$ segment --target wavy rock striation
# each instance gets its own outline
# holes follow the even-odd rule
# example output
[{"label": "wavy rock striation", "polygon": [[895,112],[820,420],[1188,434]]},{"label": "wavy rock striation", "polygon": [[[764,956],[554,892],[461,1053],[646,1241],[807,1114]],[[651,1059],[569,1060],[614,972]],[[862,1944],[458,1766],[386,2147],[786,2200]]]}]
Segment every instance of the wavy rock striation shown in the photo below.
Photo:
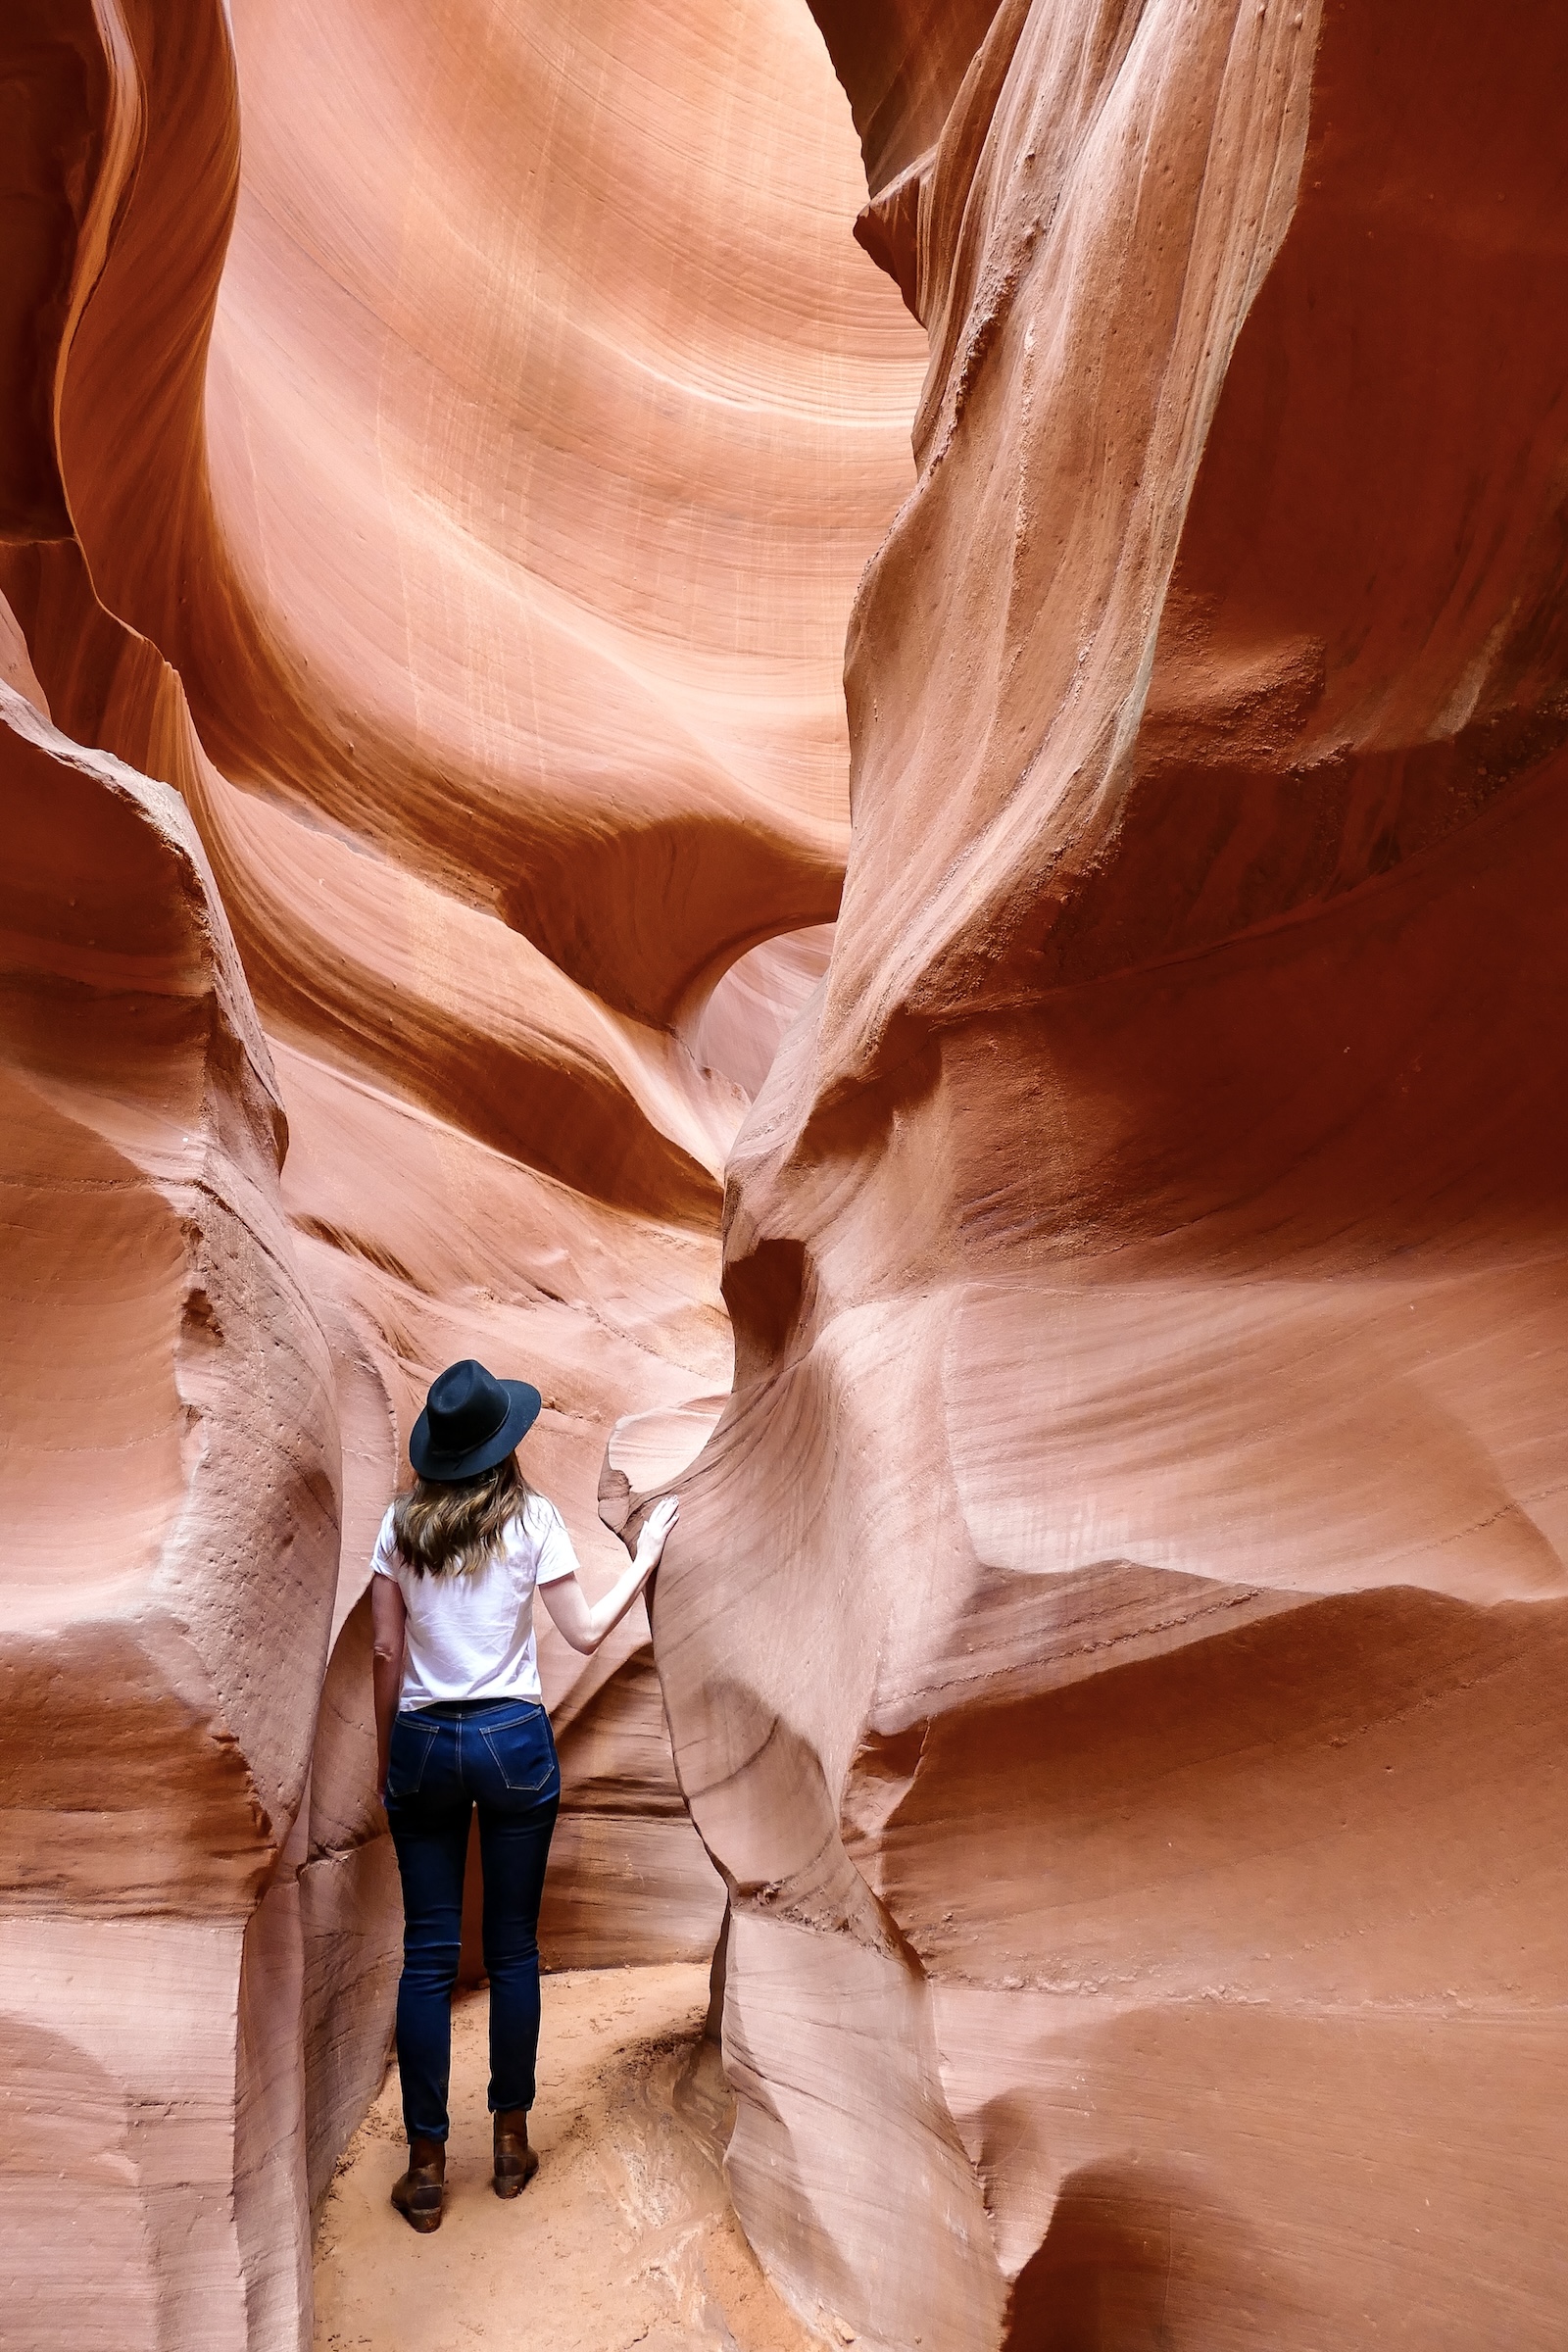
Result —
[{"label": "wavy rock striation", "polygon": [[1565,2086],[1557,1882],[1567,1809],[1558,1697],[1568,1657],[1563,979],[1567,186],[1550,112],[1568,61],[1559,16],[1296,0],[1014,0],[999,9],[820,10],[862,131],[872,201],[859,229],[928,329],[932,361],[914,430],[920,479],[858,593],[848,656],[856,836],[825,987],[787,1039],[731,1155],[724,1276],[738,1350],[735,1396],[686,1488],[679,1553],[660,1581],[654,1620],[681,1784],[732,1894],[723,2039],[741,2106],[729,2174],[747,2232],[799,2303],[884,2346],[1050,2348],[1555,2345],[1566,2299],[1553,2148]]},{"label": "wavy rock striation", "polygon": [[308,2215],[381,2072],[396,1958],[394,1878],[369,1784],[365,1560],[425,1382],[470,1349],[545,1389],[529,1463],[604,1572],[646,1493],[678,1475],[688,1500],[655,1597],[659,1677],[640,1622],[586,1672],[545,1645],[569,1791],[545,1940],[559,1959],[695,1956],[729,1904],[719,1974],[737,2210],[806,2318],[899,2352],[1557,2347],[1567,2294],[1557,2225],[1565,1569],[1562,928],[1568,320],[1559,19],[1430,0],[826,0],[546,8],[531,0],[15,0],[1,31],[0,781],[13,870],[5,928],[6,1692],[0,1965],[13,2331],[32,2346],[294,2347],[309,2339]]},{"label": "wavy rock striation", "polygon": [[327,1349],[293,1264],[277,1188],[283,1115],[201,841],[177,793],[62,736],[30,701],[0,684],[0,785],[8,849],[4,1064],[7,1574],[0,2026],[7,2047],[7,2195],[17,2249],[10,2323],[20,2342],[133,2346],[274,2336],[300,2306],[309,2278],[303,2169],[286,2161],[303,2131],[301,1860],[289,1835],[302,1803],[336,1565],[337,1440]]},{"label": "wavy rock striation", "polygon": [[[851,124],[814,26],[795,0],[596,10],[249,0],[17,0],[0,30],[6,257],[0,275],[0,776],[13,851],[3,1165],[17,1240],[7,1254],[7,1841],[0,2021],[16,2054],[6,2148],[15,2324],[30,2345],[292,2346],[309,2339],[308,2216],[384,2064],[399,1922],[389,1851],[370,1788],[366,1562],[421,1392],[441,1363],[472,1350],[545,1390],[529,1473],[563,1502],[595,1578],[621,1556],[594,1502],[612,1425],[723,1389],[731,1366],[716,1239],[727,1148],[812,958],[730,987],[710,1054],[697,1041],[715,984],[778,934],[832,921],[848,840],[841,638],[856,577],[911,479],[906,433],[922,365],[918,334],[847,230],[860,197]],[[570,1787],[549,1934],[559,1957],[708,1957],[723,1897],[675,1787],[644,1623],[592,1670],[545,1643]]]}]

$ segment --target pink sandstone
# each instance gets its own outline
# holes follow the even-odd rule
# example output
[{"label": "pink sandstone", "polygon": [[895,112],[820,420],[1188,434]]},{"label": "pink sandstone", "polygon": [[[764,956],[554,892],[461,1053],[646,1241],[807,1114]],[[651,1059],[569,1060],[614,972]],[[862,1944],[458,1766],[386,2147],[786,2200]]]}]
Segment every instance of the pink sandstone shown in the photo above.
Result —
[{"label": "pink sandstone", "polygon": [[818,0],[481,7],[476,0],[18,0],[2,29],[9,251],[0,281],[0,782],[6,808],[6,1865],[0,1915],[12,2330],[30,2347],[298,2348],[310,2339],[309,2214],[381,2076],[396,1965],[396,1879],[370,1784],[365,1563],[428,1377],[469,1350],[545,1390],[528,1471],[563,1503],[596,1582],[662,1485],[684,1496],[651,1614],[589,1669],[544,1645],[568,1791],[543,1937],[558,1962],[705,1957],[717,1932],[733,2199],[753,2246],[812,2328],[896,2351],[1557,2350],[1568,2301],[1561,2238],[1565,1255],[1559,781],[1567,743],[1564,23],[1436,0]]},{"label": "pink sandstone", "polygon": [[860,588],[848,641],[855,838],[826,987],[785,1042],[730,1157],[724,1280],[736,1330],[736,1392],[685,1493],[654,1625],[683,1788],[731,1890],[724,2044],[741,2106],[729,2176],[748,2234],[805,2311],[838,2311],[863,2344],[959,2347],[1554,2346],[1568,2306],[1555,2148],[1565,2087],[1559,1880],[1568,1808],[1559,1722],[1566,1640],[1563,936],[1565,180],[1551,111],[1568,63],[1568,24],[1551,12],[1153,1],[1038,0],[995,12],[822,11],[862,132],[874,200],[860,228],[930,331],[915,489]]},{"label": "pink sandstone", "polygon": [[[727,1145],[802,988],[785,970],[732,1011],[710,1059],[691,1051],[715,982],[778,933],[832,920],[848,838],[841,644],[854,582],[906,489],[919,334],[848,230],[861,197],[849,115],[809,18],[771,0],[567,18],[541,7],[21,0],[0,31],[10,148],[0,336],[0,678],[8,690],[3,779],[30,911],[18,934],[6,1166],[26,1239],[7,1260],[13,1701],[0,2014],[18,2059],[7,2175],[27,2256],[11,2288],[29,2345],[295,2346],[309,2339],[309,2211],[381,2075],[400,1930],[394,1872],[369,1782],[363,1590],[371,1537],[428,1378],[470,1350],[545,1389],[528,1473],[563,1503],[595,1581],[619,1554],[595,1513],[599,1466],[612,1425],[728,1386],[716,1232]],[[644,1620],[587,1673],[553,1640],[544,1658],[568,1789],[544,1935],[556,1960],[709,1958],[724,1899],[676,1788]],[[49,1433],[78,1395],[83,1418],[65,1453]],[[102,892],[113,950],[76,919]]]}]

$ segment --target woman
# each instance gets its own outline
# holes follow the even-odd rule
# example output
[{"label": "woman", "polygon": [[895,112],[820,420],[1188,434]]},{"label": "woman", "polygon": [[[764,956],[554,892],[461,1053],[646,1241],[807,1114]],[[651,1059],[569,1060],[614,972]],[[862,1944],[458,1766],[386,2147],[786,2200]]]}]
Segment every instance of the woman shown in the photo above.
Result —
[{"label": "woman", "polygon": [[372,1558],[373,1675],[380,1785],[401,1873],[407,1933],[395,2030],[410,2157],[391,2201],[416,2230],[433,2231],[442,2221],[452,1996],[459,1959],[463,1888],[471,1808],[477,1804],[483,1872],[483,1953],[490,1984],[490,2108],[494,2117],[494,2188],[503,2198],[518,2195],[538,2167],[526,2136],[540,2018],[537,1919],[561,1784],[537,1665],[532,1608],[536,1586],[565,1641],[584,1654],[594,1651],[645,1588],[678,1511],[673,1497],[658,1503],[643,1527],[632,1565],[597,1604],[584,1595],[570,1540],[556,1508],[526,1486],[514,1452],[541,1409],[540,1392],[525,1383],[497,1380],[471,1358],[449,1367],[432,1386],[409,1443],[416,1482],[386,1512]]}]

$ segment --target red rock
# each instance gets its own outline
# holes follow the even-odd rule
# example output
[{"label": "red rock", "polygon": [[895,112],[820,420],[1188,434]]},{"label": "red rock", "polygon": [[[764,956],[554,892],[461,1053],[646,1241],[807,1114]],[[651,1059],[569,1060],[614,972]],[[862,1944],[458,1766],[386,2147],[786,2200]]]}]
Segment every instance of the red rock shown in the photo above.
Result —
[{"label": "red rock", "polygon": [[[8,2141],[8,2194],[26,2253],[12,2293],[30,2344],[290,2345],[309,2338],[308,2216],[384,2064],[400,1924],[390,1854],[370,1788],[363,1592],[370,1542],[428,1379],[472,1351],[545,1390],[527,1471],[563,1504],[595,1585],[624,1558],[595,1510],[606,1437],[622,1415],[673,1412],[728,1385],[731,1347],[717,1283],[722,1169],[751,1090],[812,978],[772,936],[832,920],[848,836],[842,634],[856,578],[911,477],[906,432],[922,358],[917,333],[849,233],[860,194],[850,121],[813,26],[765,0],[575,19],[470,7],[20,3],[0,29],[8,249],[0,279],[0,770],[30,912],[16,951],[4,1167],[25,1236],[11,1252],[7,1523],[13,1537],[8,1907],[1,2019],[26,2122]],[[677,1790],[645,1623],[630,1621],[589,1671],[549,1633],[541,1645],[567,1788],[544,1935],[562,1960],[708,1956],[724,1899]],[[65,1475],[47,1441],[63,1396],[91,1407]],[[97,892],[117,925],[108,965],[69,904]]]},{"label": "red rock", "polygon": [[0,1954],[17,2324],[37,2346],[297,2346],[309,2335],[308,2213],[381,2069],[396,1962],[396,1890],[369,1788],[365,1560],[427,1379],[470,1350],[545,1389],[528,1472],[563,1503],[596,1581],[661,1484],[685,1497],[653,1603],[659,1666],[637,1622],[588,1670],[542,1645],[569,1791],[544,1938],[568,1961],[699,1951],[717,1921],[736,2206],[758,2252],[812,2323],[868,2346],[1057,2352],[1085,2344],[1556,2352],[1568,2291],[1559,2248],[1565,1298],[1560,776],[1568,739],[1562,560],[1568,368],[1558,16],[1344,0],[888,0],[793,12],[768,0],[572,11],[367,0],[18,0],[0,39],[11,111],[0,345],[0,780],[8,820],[6,1877]]},{"label": "red rock", "polygon": [[266,2310],[299,2311],[309,2256],[304,2168],[274,2159],[303,2143],[301,1943],[291,1833],[304,1793],[337,1562],[337,1446],[328,1350],[292,1265],[277,1185],[284,1125],[274,1080],[202,846],[177,793],[64,737],[11,687],[0,684],[0,780],[7,857],[4,1154],[8,1236],[3,1261],[7,1537],[0,1957],[8,2100],[6,2180],[16,2270],[12,2323],[31,2342],[242,2342]]},{"label": "red rock", "polygon": [[747,2232],[790,2292],[882,2345],[1184,2345],[1556,2344],[1568,2292],[1554,2224],[1563,2059],[1556,1861],[1567,1825],[1556,1696],[1565,1667],[1562,924],[1564,183],[1548,114],[1568,61],[1559,18],[1265,5],[1106,11],[1086,5],[1000,11],[945,121],[888,144],[873,127],[908,70],[894,16],[830,24],[880,188],[895,192],[886,258],[932,332],[916,488],[860,589],[849,648],[856,833],[826,989],[786,1041],[731,1159],[725,1288],[736,1322],[738,1391],[685,1495],[654,1620],[683,1788],[734,1892],[723,2034],[742,2107],[729,2172]]}]

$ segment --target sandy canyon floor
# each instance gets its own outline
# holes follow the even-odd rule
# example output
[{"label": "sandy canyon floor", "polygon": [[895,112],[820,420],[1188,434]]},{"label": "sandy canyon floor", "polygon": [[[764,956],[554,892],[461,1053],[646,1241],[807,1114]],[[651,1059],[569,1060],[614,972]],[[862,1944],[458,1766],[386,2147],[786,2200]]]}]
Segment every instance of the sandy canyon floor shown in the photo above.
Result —
[{"label": "sandy canyon floor", "polygon": [[485,1991],[463,1995],[456,2006],[447,2209],[440,2233],[422,2238],[407,2229],[388,2204],[389,2187],[405,2162],[396,2069],[345,2154],[324,2204],[317,2241],[317,2352],[456,2352],[525,2345],[544,2352],[799,2352],[820,2341],[803,2328],[765,2281],[732,2215],[719,2163],[729,2128],[729,2102],[715,2051],[701,2041],[709,1980],[704,1967],[681,1965],[565,1973],[545,1978],[538,2097],[531,2124],[541,2170],[519,2201],[502,2204],[490,2189]]}]

